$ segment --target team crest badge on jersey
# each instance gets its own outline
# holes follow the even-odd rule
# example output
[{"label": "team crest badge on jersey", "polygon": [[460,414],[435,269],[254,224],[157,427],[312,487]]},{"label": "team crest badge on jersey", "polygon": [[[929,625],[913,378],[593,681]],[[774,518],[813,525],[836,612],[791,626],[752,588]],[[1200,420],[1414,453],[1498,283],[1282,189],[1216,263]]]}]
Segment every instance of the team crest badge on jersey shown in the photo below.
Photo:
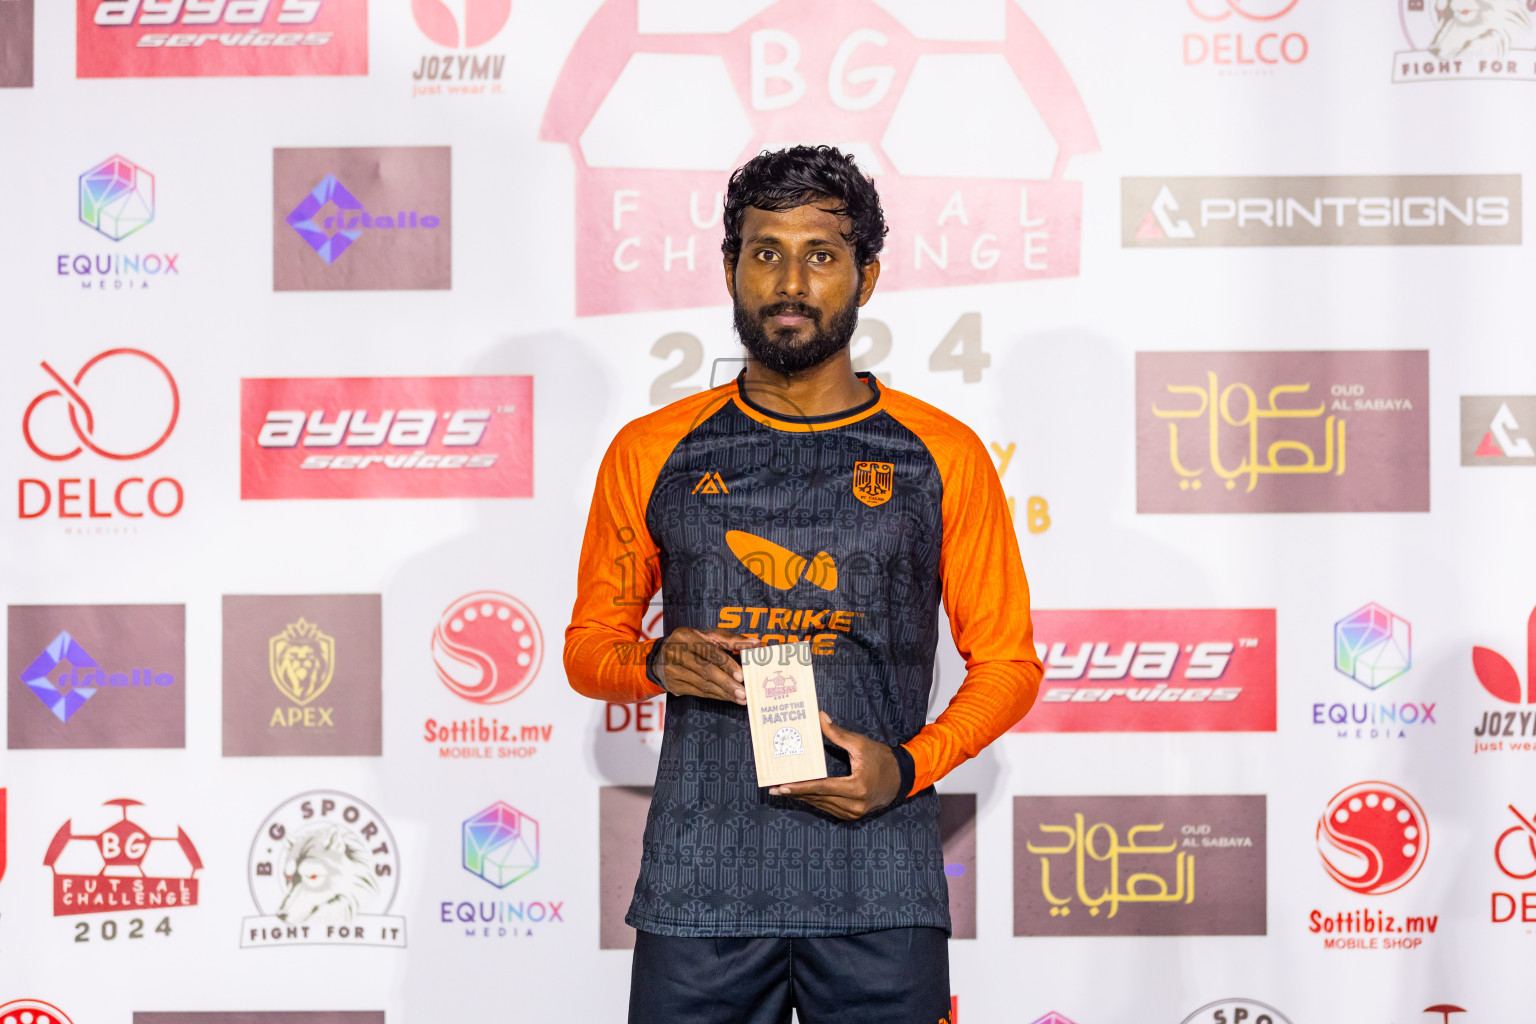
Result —
[{"label": "team crest badge on jersey", "polygon": [[856,462],[854,469],[852,483],[853,494],[867,506],[876,507],[888,501],[893,493],[894,464],[884,462]]}]

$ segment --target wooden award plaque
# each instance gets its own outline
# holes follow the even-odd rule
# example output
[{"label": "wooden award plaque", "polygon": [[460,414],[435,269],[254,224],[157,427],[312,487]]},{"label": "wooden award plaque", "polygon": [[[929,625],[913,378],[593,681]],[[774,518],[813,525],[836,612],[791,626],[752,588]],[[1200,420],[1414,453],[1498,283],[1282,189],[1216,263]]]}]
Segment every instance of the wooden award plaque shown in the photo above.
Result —
[{"label": "wooden award plaque", "polygon": [[803,642],[762,646],[741,650],[741,657],[758,785],[764,787],[825,778],[827,773],[809,640]]}]

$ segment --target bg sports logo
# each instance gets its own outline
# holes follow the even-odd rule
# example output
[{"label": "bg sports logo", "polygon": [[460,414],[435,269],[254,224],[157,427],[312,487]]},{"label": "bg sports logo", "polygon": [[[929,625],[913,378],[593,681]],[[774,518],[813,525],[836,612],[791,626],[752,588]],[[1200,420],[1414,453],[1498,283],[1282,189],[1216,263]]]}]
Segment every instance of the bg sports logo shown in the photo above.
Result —
[{"label": "bg sports logo", "polygon": [[[1001,41],[938,42],[922,39],[871,0],[781,0],[742,22],[730,25],[704,4],[691,19],[670,18],[663,29],[642,26],[637,0],[609,0],[594,15],[567,58],[545,113],[541,139],[567,144],[576,167],[577,313],[591,315],[726,303],[719,279],[722,197],[728,172],[764,148],[801,138],[838,140],[877,181],[891,224],[881,285],[889,289],[929,288],[1077,275],[1083,190],[1065,177],[1073,157],[1100,148],[1087,112],[1067,70],[1035,25],[1012,3],[1006,4]],[[974,108],[978,94],[1009,127],[1007,146],[968,130],[970,119],[955,113]]]},{"label": "bg sports logo", "polygon": [[1019,732],[1275,731],[1276,725],[1276,621],[1273,609],[1244,610],[1034,611],[1036,645],[1046,669],[1034,711],[1013,728]]},{"label": "bg sports logo", "polygon": [[242,381],[241,495],[243,499],[342,498],[507,498],[532,496],[532,376],[480,377],[247,379]]},{"label": "bg sports logo", "polygon": [[77,78],[194,76],[362,75],[367,73],[367,0],[76,0]]}]

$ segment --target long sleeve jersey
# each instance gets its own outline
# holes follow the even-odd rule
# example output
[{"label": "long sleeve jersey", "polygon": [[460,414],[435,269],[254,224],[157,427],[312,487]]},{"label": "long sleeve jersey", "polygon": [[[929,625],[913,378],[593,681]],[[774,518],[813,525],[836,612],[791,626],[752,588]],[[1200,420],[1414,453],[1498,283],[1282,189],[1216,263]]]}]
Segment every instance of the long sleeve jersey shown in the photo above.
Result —
[{"label": "long sleeve jersey", "polygon": [[[891,806],[848,822],[758,787],[746,708],[729,702],[669,694],[655,789],[644,835],[641,871],[627,921],[638,929],[666,935],[814,937],[910,926],[950,927],[935,782],[1010,728],[1033,704],[1043,672],[1033,644],[1028,588],[1009,511],[989,455],[974,433],[954,418],[861,374],[872,394],[866,403],[831,417],[789,417],[755,404],[745,378],[670,405],[623,427],[602,460],[581,554],[578,593],[563,652],[568,679],[578,693],[612,702],[646,701],[664,692],[646,671],[654,640],[642,639],[642,615],[658,588],[662,593],[664,628],[728,629],[768,643],[810,641],[819,706],[839,725],[893,747],[908,787]],[[967,674],[938,720],[927,724],[941,598]],[[828,744],[829,774],[848,775],[847,756]]]}]

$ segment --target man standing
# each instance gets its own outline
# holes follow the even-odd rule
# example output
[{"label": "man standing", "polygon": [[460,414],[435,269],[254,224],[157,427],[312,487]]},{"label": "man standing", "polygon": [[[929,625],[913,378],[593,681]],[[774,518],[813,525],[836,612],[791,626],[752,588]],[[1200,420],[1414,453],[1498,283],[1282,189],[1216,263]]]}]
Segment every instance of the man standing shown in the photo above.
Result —
[{"label": "man standing", "polygon": [[[725,203],[724,271],[748,365],[733,383],[681,400],[625,426],[602,461],[581,554],[578,596],[566,636],[565,665],[572,687],[591,698],[628,703],[667,694],[666,725],[636,892],[626,921],[637,929],[630,1007],[631,1022],[784,1024],[795,1006],[802,1024],[948,1021],[948,909],[935,782],[1011,727],[1033,704],[1042,672],[1032,641],[1028,590],[1009,510],[988,454],[974,433],[952,417],[853,371],[848,344],[879,278],[885,223],[874,184],[840,151],[822,145],[762,153],[733,174]],[[747,645],[810,641],[830,778],[763,789],[757,785],[738,651]],[[968,673],[938,721],[926,724],[941,597]],[[641,616],[657,588],[663,594],[665,638],[641,640]]]}]

